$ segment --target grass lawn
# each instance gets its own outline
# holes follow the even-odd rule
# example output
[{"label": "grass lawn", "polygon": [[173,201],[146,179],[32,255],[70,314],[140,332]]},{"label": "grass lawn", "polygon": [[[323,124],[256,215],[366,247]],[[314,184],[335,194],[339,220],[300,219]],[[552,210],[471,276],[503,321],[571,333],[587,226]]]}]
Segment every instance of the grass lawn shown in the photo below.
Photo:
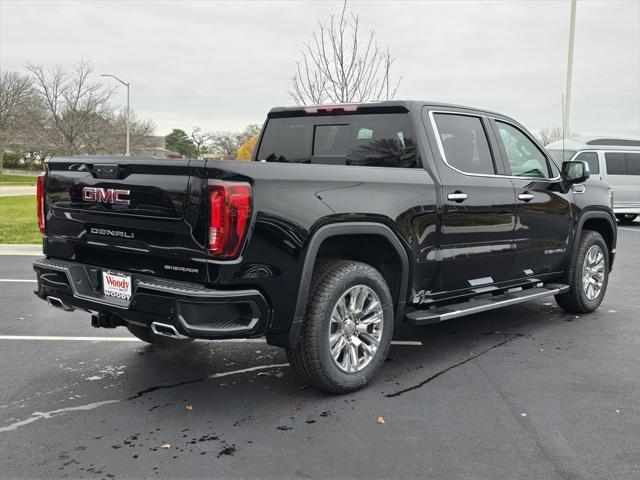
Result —
[{"label": "grass lawn", "polygon": [[36,185],[37,181],[37,177],[33,176],[11,175],[6,174],[2,174],[0,177],[0,184],[5,185]]},{"label": "grass lawn", "polygon": [[40,243],[42,238],[37,225],[36,199],[35,195],[0,197],[0,243],[21,244],[33,243],[34,244]]}]

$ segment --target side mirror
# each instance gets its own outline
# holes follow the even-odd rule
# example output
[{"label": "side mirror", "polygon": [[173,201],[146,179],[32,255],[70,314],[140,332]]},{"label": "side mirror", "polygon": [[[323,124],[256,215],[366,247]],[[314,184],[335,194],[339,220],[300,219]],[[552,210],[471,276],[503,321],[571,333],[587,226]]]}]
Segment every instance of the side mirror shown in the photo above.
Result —
[{"label": "side mirror", "polygon": [[590,176],[588,163],[584,161],[565,161],[562,165],[562,178],[567,182],[571,184],[576,184],[585,182]]}]

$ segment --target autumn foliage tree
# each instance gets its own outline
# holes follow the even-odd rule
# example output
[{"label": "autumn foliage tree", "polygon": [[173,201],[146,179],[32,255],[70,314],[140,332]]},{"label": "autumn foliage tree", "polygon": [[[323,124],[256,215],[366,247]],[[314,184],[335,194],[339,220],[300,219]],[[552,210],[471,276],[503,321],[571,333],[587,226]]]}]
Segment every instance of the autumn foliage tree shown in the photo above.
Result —
[{"label": "autumn foliage tree", "polygon": [[236,157],[237,160],[251,161],[254,151],[256,147],[259,136],[259,134],[257,133],[246,139],[238,149]]}]

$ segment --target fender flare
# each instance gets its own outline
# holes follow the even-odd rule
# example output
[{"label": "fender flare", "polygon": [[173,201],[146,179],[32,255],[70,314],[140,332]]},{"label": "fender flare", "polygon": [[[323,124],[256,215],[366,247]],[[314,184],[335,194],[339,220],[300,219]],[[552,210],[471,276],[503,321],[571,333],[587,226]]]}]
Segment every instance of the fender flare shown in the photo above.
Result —
[{"label": "fender flare", "polygon": [[278,346],[292,349],[295,348],[304,319],[311,281],[318,251],[322,243],[329,238],[344,235],[376,235],[384,237],[391,244],[400,260],[400,283],[397,300],[395,304],[395,317],[396,321],[404,316],[404,310],[406,302],[410,272],[409,257],[405,248],[396,234],[387,226],[381,223],[371,222],[345,222],[325,225],[319,228],[308,241],[302,264],[302,269],[294,314],[289,331],[279,334],[268,335],[267,340],[270,345]]},{"label": "fender flare", "polygon": [[575,268],[576,257],[575,253],[582,234],[583,228],[587,220],[594,219],[602,219],[607,221],[612,233],[612,244],[614,248],[609,253],[609,265],[611,270],[615,253],[615,248],[617,236],[617,226],[611,215],[605,212],[599,211],[587,211],[582,214],[579,219],[578,222],[573,240],[572,251],[569,267],[566,274],[566,279],[571,279]]}]

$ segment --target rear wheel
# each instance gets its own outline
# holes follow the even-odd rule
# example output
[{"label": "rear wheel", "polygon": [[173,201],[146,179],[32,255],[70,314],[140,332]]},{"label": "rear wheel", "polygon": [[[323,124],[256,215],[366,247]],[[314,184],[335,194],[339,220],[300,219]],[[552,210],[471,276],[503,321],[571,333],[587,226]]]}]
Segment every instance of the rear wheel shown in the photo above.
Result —
[{"label": "rear wheel", "polygon": [[393,308],[389,288],[381,274],[374,268],[365,263],[343,260],[333,260],[317,266],[312,280],[305,319],[296,349],[287,352],[290,363],[303,382],[332,393],[346,393],[364,387],[382,367],[388,351],[393,330]]},{"label": "rear wheel", "polygon": [[190,338],[182,339],[175,339],[155,334],[150,328],[131,324],[126,325],[130,333],[145,343],[164,348],[171,348],[183,346],[192,342],[194,340]]},{"label": "rear wheel", "polygon": [[636,218],[637,218],[637,214],[616,214],[615,216],[620,223],[627,225],[633,223]]},{"label": "rear wheel", "polygon": [[576,261],[570,284],[570,289],[566,292],[555,297],[559,306],[570,313],[586,313],[591,312],[598,308],[603,299],[608,284],[609,264],[609,254],[607,245],[603,238],[598,232],[586,230],[582,234],[576,254]]}]

